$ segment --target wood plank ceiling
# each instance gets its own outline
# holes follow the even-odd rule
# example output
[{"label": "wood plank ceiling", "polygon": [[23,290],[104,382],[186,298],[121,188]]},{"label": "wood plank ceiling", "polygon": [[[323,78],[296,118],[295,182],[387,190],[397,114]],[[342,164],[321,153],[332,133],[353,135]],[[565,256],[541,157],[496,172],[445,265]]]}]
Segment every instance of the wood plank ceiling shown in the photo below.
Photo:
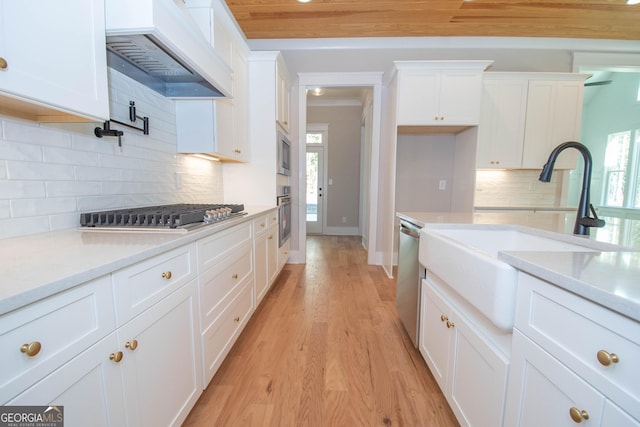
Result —
[{"label": "wood plank ceiling", "polygon": [[327,38],[359,37],[472,36],[585,38],[596,39],[640,40],[640,5],[627,5],[625,0],[538,0],[534,1],[512,0],[314,0],[308,3],[301,3],[296,0],[225,0],[248,39]]}]

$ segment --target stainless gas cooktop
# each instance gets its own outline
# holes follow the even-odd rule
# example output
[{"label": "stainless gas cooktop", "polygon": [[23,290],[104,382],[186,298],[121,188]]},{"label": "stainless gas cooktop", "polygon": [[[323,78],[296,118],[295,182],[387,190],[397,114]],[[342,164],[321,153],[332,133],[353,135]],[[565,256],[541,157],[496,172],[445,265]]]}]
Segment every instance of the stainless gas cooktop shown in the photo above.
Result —
[{"label": "stainless gas cooktop", "polygon": [[185,232],[200,228],[204,226],[245,215],[243,204],[174,204],[165,205],[82,213],[80,217],[80,223],[83,230],[90,231],[172,231]]}]

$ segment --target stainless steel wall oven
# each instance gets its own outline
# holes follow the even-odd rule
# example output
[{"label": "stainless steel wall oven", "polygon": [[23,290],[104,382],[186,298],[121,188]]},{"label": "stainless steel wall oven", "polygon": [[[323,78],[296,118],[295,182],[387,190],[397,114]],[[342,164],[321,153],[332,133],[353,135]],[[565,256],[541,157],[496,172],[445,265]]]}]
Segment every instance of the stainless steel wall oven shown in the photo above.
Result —
[{"label": "stainless steel wall oven", "polygon": [[277,197],[279,230],[279,248],[291,237],[291,203],[290,186],[282,186],[280,193]]}]

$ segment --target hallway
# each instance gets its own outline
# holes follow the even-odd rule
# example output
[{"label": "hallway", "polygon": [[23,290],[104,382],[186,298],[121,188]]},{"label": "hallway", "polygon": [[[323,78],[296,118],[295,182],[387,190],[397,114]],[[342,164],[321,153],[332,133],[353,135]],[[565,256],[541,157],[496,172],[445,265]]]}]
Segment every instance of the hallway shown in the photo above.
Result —
[{"label": "hallway", "polygon": [[340,426],[457,426],[455,418],[422,358],[402,329],[395,311],[395,282],[387,278],[381,267],[366,265],[366,252],[361,246],[359,237],[345,236],[309,236],[307,242],[307,264],[286,266],[184,424],[188,426]]}]

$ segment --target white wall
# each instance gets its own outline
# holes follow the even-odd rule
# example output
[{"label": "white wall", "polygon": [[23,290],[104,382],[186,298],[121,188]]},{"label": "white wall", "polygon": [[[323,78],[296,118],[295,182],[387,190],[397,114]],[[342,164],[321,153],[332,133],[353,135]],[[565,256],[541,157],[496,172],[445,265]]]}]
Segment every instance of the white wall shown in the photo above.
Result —
[{"label": "white wall", "polygon": [[[361,126],[360,121],[363,106],[358,106],[307,107],[307,123],[328,123],[328,139],[325,150],[325,158],[328,174],[326,182],[331,182],[322,193],[325,199],[327,234],[354,234],[359,229],[360,165]],[[345,224],[341,221],[343,217],[347,219]],[[345,229],[344,233],[339,229]]]},{"label": "white wall", "polygon": [[92,132],[96,124],[43,124],[0,116],[0,239],[77,227],[81,212],[160,204],[188,202],[218,203],[223,200],[222,165],[214,162],[176,154],[175,110],[173,101],[163,97],[123,75],[109,68],[109,81],[112,118],[128,123],[128,100],[135,100],[138,115],[150,117],[150,135],[146,136],[137,131],[113,124],[112,128],[123,129],[122,147],[118,147],[116,138],[96,138]]}]

